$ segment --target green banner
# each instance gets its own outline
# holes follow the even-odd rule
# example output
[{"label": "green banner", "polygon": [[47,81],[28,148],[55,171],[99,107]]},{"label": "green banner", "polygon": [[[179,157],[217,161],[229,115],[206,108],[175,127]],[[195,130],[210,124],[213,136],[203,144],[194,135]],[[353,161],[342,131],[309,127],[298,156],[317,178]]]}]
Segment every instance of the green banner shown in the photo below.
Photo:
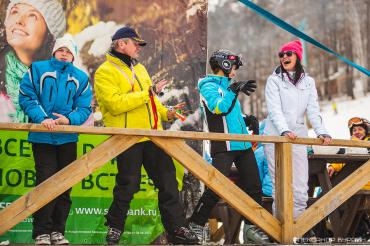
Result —
[{"label": "green banner", "polygon": [[[115,183],[116,167],[116,161],[112,160],[74,186],[71,193],[72,201],[72,207],[67,221],[66,236],[72,244],[104,244],[107,229],[104,225],[106,214],[112,200],[112,191]],[[0,131],[0,210],[5,208],[15,200],[33,188],[35,184],[35,173],[31,145],[27,141],[27,132]],[[140,190],[134,197],[128,215],[125,226],[125,231],[121,239],[120,244],[148,244],[155,240],[164,230],[162,225],[157,203],[157,191],[143,168],[142,172]],[[34,243],[31,237],[32,227],[32,217],[29,217],[0,237],[0,241],[8,240],[12,243]],[[82,156],[110,136],[97,135],[80,135],[78,145],[78,157]],[[181,189],[184,170],[182,166],[175,162],[179,187]]]}]

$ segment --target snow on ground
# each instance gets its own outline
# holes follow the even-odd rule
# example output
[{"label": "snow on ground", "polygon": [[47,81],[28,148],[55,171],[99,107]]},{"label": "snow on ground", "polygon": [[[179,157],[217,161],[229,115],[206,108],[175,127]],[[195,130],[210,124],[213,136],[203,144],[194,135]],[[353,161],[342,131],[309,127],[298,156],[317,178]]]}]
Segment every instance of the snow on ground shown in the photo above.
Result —
[{"label": "snow on ground", "polygon": [[349,139],[350,135],[347,125],[349,119],[353,117],[360,117],[370,119],[370,94],[369,96],[360,98],[355,100],[345,100],[336,102],[337,106],[338,114],[335,114],[332,105],[330,104],[322,106],[322,113],[324,122],[327,129],[330,135],[334,138]]},{"label": "snow on ground", "polygon": [[[344,99],[336,101],[338,114],[335,114],[331,103],[328,103],[321,105],[322,116],[325,124],[326,128],[331,136],[336,139],[349,139],[350,135],[349,130],[347,124],[349,119],[353,117],[361,117],[370,120],[370,95],[365,97],[359,98],[355,100],[346,100]],[[333,154],[337,152],[338,147],[332,147],[314,146],[315,153],[322,153]],[[316,137],[314,131],[310,128],[309,135],[311,137]]]}]

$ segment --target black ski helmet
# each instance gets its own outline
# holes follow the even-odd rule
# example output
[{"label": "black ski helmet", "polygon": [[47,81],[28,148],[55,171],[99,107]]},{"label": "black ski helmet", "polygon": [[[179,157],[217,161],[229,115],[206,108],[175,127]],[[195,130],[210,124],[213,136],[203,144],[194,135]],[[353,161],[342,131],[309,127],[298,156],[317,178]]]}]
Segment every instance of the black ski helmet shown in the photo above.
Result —
[{"label": "black ski helmet", "polygon": [[232,52],[228,50],[222,49],[215,51],[211,56],[209,62],[211,67],[214,72],[217,68],[222,70],[226,75],[229,75],[232,69],[232,65],[236,65],[236,69],[243,65],[242,61],[241,56],[236,55]]}]

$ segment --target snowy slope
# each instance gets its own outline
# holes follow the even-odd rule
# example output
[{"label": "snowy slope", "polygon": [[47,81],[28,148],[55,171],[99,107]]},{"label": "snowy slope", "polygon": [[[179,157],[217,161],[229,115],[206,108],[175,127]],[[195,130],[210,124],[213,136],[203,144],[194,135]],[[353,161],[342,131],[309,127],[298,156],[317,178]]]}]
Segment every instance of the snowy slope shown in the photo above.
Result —
[{"label": "snowy slope", "polygon": [[[366,96],[355,100],[347,100],[337,101],[337,106],[338,114],[335,114],[331,104],[321,105],[323,119],[326,127],[329,133],[333,138],[340,139],[350,139],[350,134],[347,125],[349,119],[356,116],[365,118],[370,120],[370,96]],[[339,147],[331,146],[313,146],[315,153],[320,154],[334,154],[338,151]],[[310,128],[309,135],[311,137],[316,137],[314,131]]]},{"label": "snowy slope", "polygon": [[347,123],[349,119],[356,116],[365,118],[370,120],[370,96],[366,96],[368,97],[364,97],[354,100],[345,100],[337,102],[337,106],[338,114],[334,114],[334,111],[331,104],[326,105],[322,107],[322,113],[325,125],[327,129],[333,138],[349,139],[350,135],[348,130]]}]

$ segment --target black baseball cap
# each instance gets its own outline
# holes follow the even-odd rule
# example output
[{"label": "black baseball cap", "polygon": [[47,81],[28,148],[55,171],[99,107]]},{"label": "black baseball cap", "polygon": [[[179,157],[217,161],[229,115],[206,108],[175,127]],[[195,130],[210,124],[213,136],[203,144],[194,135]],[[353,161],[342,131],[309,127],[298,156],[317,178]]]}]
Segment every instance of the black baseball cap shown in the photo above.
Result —
[{"label": "black baseball cap", "polygon": [[134,29],[129,27],[123,27],[121,28],[115,32],[115,33],[112,37],[112,41],[123,38],[128,38],[132,39],[137,42],[138,42],[140,46],[144,46],[147,44],[145,40],[141,39]]}]

